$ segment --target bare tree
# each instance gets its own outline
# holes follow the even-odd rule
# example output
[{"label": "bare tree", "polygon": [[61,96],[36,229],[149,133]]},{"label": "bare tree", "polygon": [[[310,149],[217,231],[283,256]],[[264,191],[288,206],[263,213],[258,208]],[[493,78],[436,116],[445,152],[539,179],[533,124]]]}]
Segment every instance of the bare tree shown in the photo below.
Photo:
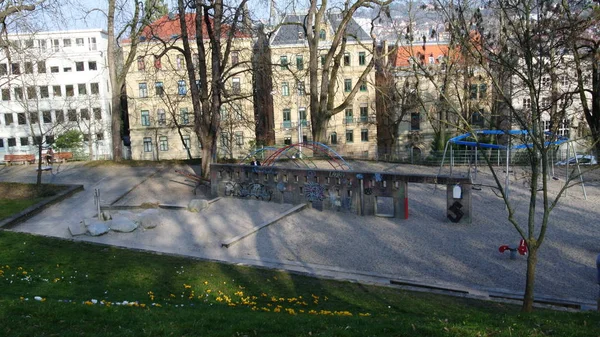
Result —
[{"label": "bare tree", "polygon": [[[573,180],[567,181],[555,195],[548,190],[550,155],[564,120],[568,120],[573,92],[566,86],[560,86],[555,82],[561,75],[568,75],[569,70],[564,61],[565,57],[559,51],[570,45],[565,35],[554,33],[565,29],[558,11],[552,2],[523,1],[501,2],[490,2],[486,8],[480,8],[467,1],[439,1],[454,37],[462,52],[471,58],[474,67],[488,78],[494,89],[496,99],[501,100],[510,118],[507,128],[516,127],[524,131],[506,136],[508,145],[519,143],[524,144],[528,169],[527,183],[529,198],[526,214],[519,214],[515,202],[511,200],[505,188],[507,183],[503,183],[488,159],[488,166],[492,174],[498,191],[507,207],[508,220],[527,244],[528,250],[525,292],[522,310],[528,312],[533,309],[535,272],[539,249],[545,240],[548,227],[552,222],[550,214],[567,188],[573,185]],[[470,131],[472,125],[465,120],[464,126]],[[505,75],[500,76],[499,68]]]}]

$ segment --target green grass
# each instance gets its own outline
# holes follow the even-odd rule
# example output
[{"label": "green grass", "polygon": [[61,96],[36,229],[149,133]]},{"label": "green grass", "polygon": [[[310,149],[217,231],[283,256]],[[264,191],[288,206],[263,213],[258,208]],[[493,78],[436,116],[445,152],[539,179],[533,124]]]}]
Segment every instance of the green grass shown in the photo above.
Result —
[{"label": "green grass", "polygon": [[0,315],[0,335],[13,336],[167,336],[458,336],[600,336],[600,313],[574,313],[539,310],[529,315],[520,314],[517,306],[405,291],[399,289],[317,279],[282,272],[180,258],[4,231],[0,231]]},{"label": "green grass", "polygon": [[2,220],[31,206],[36,204],[45,198],[23,199],[12,200],[8,199],[0,199],[0,220]]}]

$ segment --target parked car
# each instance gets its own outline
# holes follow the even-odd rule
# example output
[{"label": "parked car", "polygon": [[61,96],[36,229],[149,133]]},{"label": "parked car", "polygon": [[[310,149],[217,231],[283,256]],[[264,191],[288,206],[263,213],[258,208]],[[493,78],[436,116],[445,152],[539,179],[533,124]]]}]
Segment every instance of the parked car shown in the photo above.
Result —
[{"label": "parked car", "polygon": [[576,157],[572,157],[567,160],[560,161],[555,164],[555,165],[560,166],[569,165],[575,165],[579,162],[579,165],[597,165],[597,161],[595,156],[591,155],[576,155]]}]

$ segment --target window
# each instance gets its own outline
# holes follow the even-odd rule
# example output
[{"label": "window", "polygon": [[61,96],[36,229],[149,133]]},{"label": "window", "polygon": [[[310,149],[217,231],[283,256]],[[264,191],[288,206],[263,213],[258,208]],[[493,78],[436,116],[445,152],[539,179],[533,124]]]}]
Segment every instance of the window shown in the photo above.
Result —
[{"label": "window", "polygon": [[35,99],[37,98],[37,94],[36,87],[34,86],[30,86],[26,88],[27,96],[27,98],[31,100],[31,99]]},{"label": "window", "polygon": [[281,70],[283,70],[287,69],[288,64],[288,60],[286,55],[282,55],[284,56],[280,56],[280,64]]},{"label": "window", "polygon": [[191,140],[189,135],[184,135],[183,138],[183,142],[184,150],[187,150],[191,148]]},{"label": "window", "polygon": [[59,71],[59,67],[57,66],[51,66],[50,69],[51,73],[58,73]]},{"label": "window", "polygon": [[362,92],[366,92],[367,90],[367,82],[364,80],[363,80],[360,85],[360,89],[358,89]]},{"label": "window", "polygon": [[45,40],[38,40],[39,48],[43,51],[45,51],[47,48],[47,41]]},{"label": "window", "polygon": [[232,93],[235,95],[239,95],[241,92],[241,86],[240,79],[239,77],[235,77],[233,78],[232,79]]},{"label": "window", "polygon": [[187,91],[186,84],[185,80],[179,80],[178,83],[178,94],[182,96],[186,95]]},{"label": "window", "polygon": [[183,69],[184,67],[184,59],[183,55],[178,55],[176,58],[176,69],[179,70]]},{"label": "window", "polygon": [[159,109],[157,110],[158,124],[161,125],[166,125],[166,114],[164,109]]},{"label": "window", "polygon": [[99,83],[90,83],[90,90],[91,94],[99,94]]},{"label": "window", "polygon": [[29,141],[28,137],[20,137],[20,142],[21,146],[27,146],[29,145]]},{"label": "window", "polygon": [[548,77],[543,77],[542,80],[542,89],[547,88],[550,86],[550,78]]},{"label": "window", "polygon": [[139,83],[139,96],[140,98],[144,98],[148,97],[147,83]]},{"label": "window", "polygon": [[99,120],[103,119],[102,118],[101,108],[93,108],[94,119]]},{"label": "window", "polygon": [[242,148],[244,144],[244,141],[243,132],[239,131],[236,131],[234,134],[234,141],[236,146]]},{"label": "window", "polygon": [[1,64],[0,65],[0,75],[2,75],[3,76],[8,74],[8,69],[7,64],[3,63]]},{"label": "window", "polygon": [[23,89],[20,87],[15,87],[14,90],[14,94],[16,99],[18,99],[22,100],[23,98]]},{"label": "window", "polygon": [[296,55],[296,66],[298,70],[303,70],[304,66],[303,65],[303,55]]},{"label": "window", "polygon": [[471,84],[470,87],[470,94],[469,98],[472,99],[477,99],[477,88],[478,88],[477,84]]},{"label": "window", "polygon": [[88,69],[91,71],[96,71],[97,69],[97,65],[96,61],[89,61],[88,64]]},{"label": "window", "polygon": [[39,61],[38,63],[37,61],[37,66],[38,72],[39,74],[46,73],[46,63],[43,61]]},{"label": "window", "polygon": [[325,66],[326,56],[324,55],[320,55],[320,59],[321,63],[320,61],[322,67]]},{"label": "window", "polygon": [[428,58],[429,64],[433,64],[435,63],[435,59],[433,55],[434,54],[430,54]]},{"label": "window", "polygon": [[24,68],[25,74],[33,74],[33,63],[31,62],[25,62]]},{"label": "window", "polygon": [[62,96],[62,92],[61,87],[60,85],[56,85],[52,87],[53,89],[53,95],[54,97],[58,97]]},{"label": "window", "polygon": [[531,109],[531,99],[529,98],[524,98],[523,101],[523,108],[524,110],[528,110]]},{"label": "window", "polygon": [[306,108],[302,107],[298,109],[299,119],[299,123],[304,127],[308,126],[307,125],[306,112]]},{"label": "window", "polygon": [[27,39],[29,40],[25,40],[25,47],[29,49],[29,48],[33,48],[34,46],[34,41],[31,39]]},{"label": "window", "polygon": [[76,122],[77,120],[77,113],[75,109],[68,109],[67,112],[68,121],[72,122]]},{"label": "window", "polygon": [[567,75],[562,75],[559,77],[559,81],[562,86],[568,86],[569,84],[569,79]]},{"label": "window", "polygon": [[369,141],[368,130],[369,129],[361,129],[361,141],[363,142],[367,142]]},{"label": "window", "polygon": [[283,128],[291,128],[291,110],[289,109],[283,109]]},{"label": "window", "polygon": [[361,105],[360,108],[360,122],[364,123],[368,122],[368,106],[366,105]]},{"label": "window", "polygon": [[76,70],[77,71],[84,71],[84,62],[75,62]]},{"label": "window", "polygon": [[346,110],[345,108],[345,113],[344,124],[348,124],[353,122],[353,109],[351,108],[347,108]]},{"label": "window", "polygon": [[17,75],[21,74],[20,67],[19,63],[12,63],[11,66],[11,73],[15,75]]},{"label": "window", "polygon": [[83,134],[83,141],[85,142],[89,142],[90,140],[90,135],[88,133],[84,133],[86,134]]},{"label": "window", "polygon": [[298,81],[297,84],[297,95],[299,96],[303,96],[305,95],[305,91],[304,82],[302,81]]},{"label": "window", "polygon": [[163,82],[155,82],[155,90],[156,96],[162,97],[164,94],[164,89]]},{"label": "window", "polygon": [[347,52],[345,52],[343,58],[343,62],[344,66],[350,66],[351,64],[351,58],[349,53]]},{"label": "window", "polygon": [[353,141],[353,130],[346,130],[346,143],[353,143],[354,139]]},{"label": "window", "polygon": [[364,52],[359,52],[359,58],[358,56],[359,61],[359,65],[364,66],[366,63],[366,53]]},{"label": "window", "polygon": [[89,120],[90,119],[89,110],[90,109],[84,108],[83,108],[80,110],[81,118],[85,120]]},{"label": "window", "polygon": [[142,110],[141,113],[141,125],[144,126],[150,126],[150,120],[149,111],[145,110]]},{"label": "window", "polygon": [[221,146],[225,148],[229,148],[230,146],[229,134],[226,132],[222,132],[221,135]]},{"label": "window", "polygon": [[12,113],[8,113],[4,114],[5,123],[6,125],[10,125],[14,123],[13,117]]},{"label": "window", "polygon": [[71,47],[71,39],[63,39],[63,43],[64,47]]},{"label": "window", "polygon": [[154,65],[155,69],[161,69],[162,67],[161,57],[156,55],[154,57]]},{"label": "window", "polygon": [[282,82],[282,96],[289,96],[290,92],[289,94],[289,87],[288,82]]},{"label": "window", "polygon": [[239,53],[238,51],[235,51],[231,52],[231,61],[232,65],[237,65],[239,62]]},{"label": "window", "polygon": [[189,124],[189,116],[188,109],[186,108],[181,108],[180,111],[181,123],[182,125],[186,125]]},{"label": "window", "polygon": [[350,79],[345,79],[344,82],[344,91],[347,92],[351,92],[352,90],[352,80]]},{"label": "window", "polygon": [[97,133],[96,136],[96,140],[99,141],[104,140],[104,134],[102,133]]},{"label": "window", "polygon": [[160,136],[159,139],[159,150],[162,151],[168,151],[168,140],[167,136]]},{"label": "window", "polygon": [[25,113],[17,113],[17,118],[19,126],[20,125],[25,125],[27,124],[26,117]]},{"label": "window", "polygon": [[0,138],[0,148],[4,148],[4,140]]},{"label": "window", "polygon": [[39,116],[38,112],[30,112],[29,115],[30,123],[33,124],[37,124],[39,121]]},{"label": "window", "polygon": [[96,42],[96,38],[94,37],[92,37],[88,39],[89,43],[89,50],[95,51],[97,48]]},{"label": "window", "polygon": [[67,85],[65,86],[66,90],[66,96],[74,96],[74,86],[72,85]]},{"label": "window", "polygon": [[333,146],[334,145],[338,143],[337,137],[337,134],[338,133],[334,132],[330,134],[330,142]]},{"label": "window", "polygon": [[72,70],[72,68],[70,67],[64,67],[63,70],[63,72],[71,72]]},{"label": "window", "polygon": [[152,152],[152,141],[150,137],[144,137],[143,140],[143,144],[144,152]]},{"label": "window", "polygon": [[483,83],[479,85],[479,99],[485,99],[487,94],[487,84]]},{"label": "window", "polygon": [[10,90],[8,89],[3,89],[1,90],[2,100],[5,101],[9,101],[10,99]]},{"label": "window", "polygon": [[48,86],[40,86],[39,89],[40,93],[40,97],[43,98],[49,98],[49,91]]},{"label": "window", "polygon": [[56,118],[58,123],[64,123],[65,119],[64,118],[64,112],[61,110],[56,110],[55,112]]},{"label": "window", "polygon": [[326,38],[326,31],[323,29],[321,29],[319,33],[319,39],[321,40],[325,40]]},{"label": "window", "polygon": [[51,111],[42,111],[42,117],[43,123],[47,124],[52,123],[52,118]]},{"label": "window", "polygon": [[142,71],[145,70],[145,63],[144,58],[140,56],[137,60],[137,67],[138,71]]},{"label": "window", "polygon": [[79,84],[78,85],[78,94],[81,95],[87,95],[86,83],[81,83]]},{"label": "window", "polygon": [[411,119],[410,130],[412,131],[416,131],[420,130],[420,113],[414,112],[412,113],[411,114]]},{"label": "window", "polygon": [[56,52],[60,51],[59,41],[58,39],[54,39],[53,41],[52,39],[52,48],[54,52]]},{"label": "window", "polygon": [[16,138],[8,138],[8,147],[15,147],[16,145]]},{"label": "window", "polygon": [[284,137],[284,145],[291,145],[291,137]]},{"label": "window", "polygon": [[84,46],[84,39],[82,38],[76,38],[76,46],[80,47]]},{"label": "window", "polygon": [[484,125],[483,111],[481,110],[479,111],[474,111],[471,116],[471,122],[472,126],[479,127],[483,127]]},{"label": "window", "polygon": [[54,136],[52,135],[46,135],[45,140],[47,145],[48,143],[49,145],[54,143]]}]

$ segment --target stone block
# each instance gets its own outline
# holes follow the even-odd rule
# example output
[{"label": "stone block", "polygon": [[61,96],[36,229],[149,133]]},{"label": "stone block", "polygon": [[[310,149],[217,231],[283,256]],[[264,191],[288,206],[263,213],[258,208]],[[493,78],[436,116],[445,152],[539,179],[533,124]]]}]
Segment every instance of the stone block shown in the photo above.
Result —
[{"label": "stone block", "polygon": [[121,216],[115,215],[112,220],[108,221],[109,226],[111,230],[119,232],[131,232],[135,230],[138,226],[137,224],[128,218],[124,216]]},{"label": "stone block", "polygon": [[96,219],[84,219],[84,224],[89,234],[93,236],[98,236],[102,235],[106,233],[110,230],[110,228],[107,223]]},{"label": "stone block", "polygon": [[73,225],[69,225],[69,227],[68,228],[71,235],[72,236],[76,236],[83,235],[87,233],[87,230],[83,222],[80,222],[80,223]]},{"label": "stone block", "polygon": [[141,227],[145,229],[151,229],[157,227],[160,223],[159,210],[155,209],[147,209],[140,213],[138,217],[138,221]]}]

